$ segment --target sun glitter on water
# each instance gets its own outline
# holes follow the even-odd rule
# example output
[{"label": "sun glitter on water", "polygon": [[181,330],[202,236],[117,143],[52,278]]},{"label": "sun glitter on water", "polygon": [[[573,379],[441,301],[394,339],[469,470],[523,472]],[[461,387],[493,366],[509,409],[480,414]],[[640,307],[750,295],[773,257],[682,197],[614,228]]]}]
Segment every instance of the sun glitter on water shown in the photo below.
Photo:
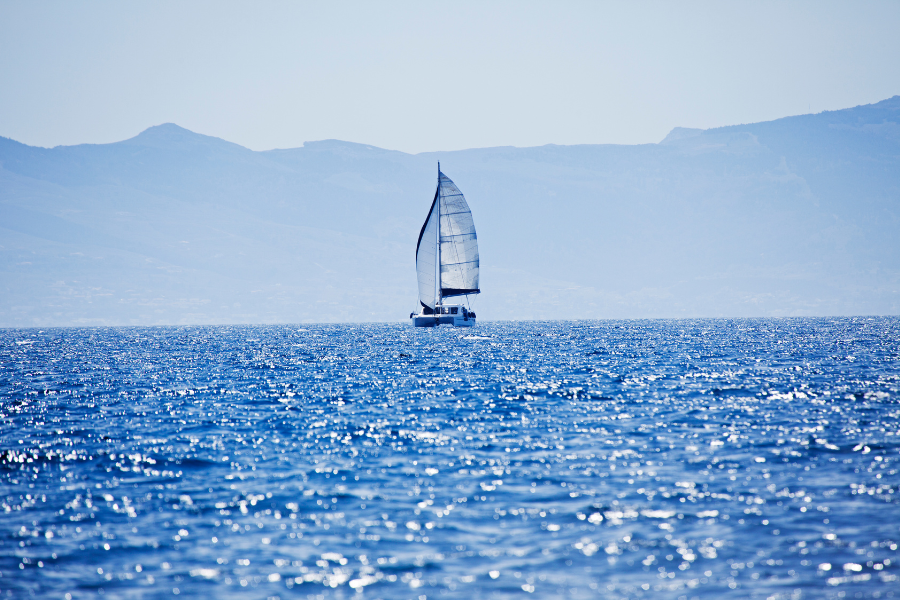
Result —
[{"label": "sun glitter on water", "polygon": [[491,323],[472,331],[416,330],[396,325],[0,330],[0,424],[3,528],[0,589],[14,597],[168,596],[273,597],[470,598],[520,596],[553,598],[892,597],[898,588],[898,474],[900,319],[824,319]]}]

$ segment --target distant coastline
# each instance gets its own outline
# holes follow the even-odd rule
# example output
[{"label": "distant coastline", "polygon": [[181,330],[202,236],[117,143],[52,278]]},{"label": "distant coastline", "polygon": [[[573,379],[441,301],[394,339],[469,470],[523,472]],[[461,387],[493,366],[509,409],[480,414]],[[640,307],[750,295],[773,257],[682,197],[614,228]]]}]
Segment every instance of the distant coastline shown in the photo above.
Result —
[{"label": "distant coastline", "polygon": [[153,127],[131,139],[112,144],[37,148],[0,137],[0,326],[244,323],[404,320],[416,289],[409,237],[424,217],[420,205],[438,158],[465,187],[482,239],[482,277],[498,293],[478,300],[477,312],[487,320],[500,313],[516,319],[900,314],[900,242],[894,232],[900,220],[900,96],[870,105],[708,130],[675,128],[660,144],[508,147],[411,154],[333,140],[306,143],[302,148],[258,152],[169,124]]}]

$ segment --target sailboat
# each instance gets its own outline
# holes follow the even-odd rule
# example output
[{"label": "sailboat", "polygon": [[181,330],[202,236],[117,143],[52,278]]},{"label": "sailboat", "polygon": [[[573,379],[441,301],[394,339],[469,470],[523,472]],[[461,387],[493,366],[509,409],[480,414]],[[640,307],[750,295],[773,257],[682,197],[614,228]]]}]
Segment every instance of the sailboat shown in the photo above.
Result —
[{"label": "sailboat", "polygon": [[467,327],[475,324],[476,315],[464,305],[446,300],[480,293],[479,284],[479,257],[476,232],[471,212],[463,194],[450,178],[443,174],[438,163],[438,183],[433,202],[419,235],[416,250],[416,264],[418,283],[419,309],[409,315],[414,327],[432,327],[446,325]]}]

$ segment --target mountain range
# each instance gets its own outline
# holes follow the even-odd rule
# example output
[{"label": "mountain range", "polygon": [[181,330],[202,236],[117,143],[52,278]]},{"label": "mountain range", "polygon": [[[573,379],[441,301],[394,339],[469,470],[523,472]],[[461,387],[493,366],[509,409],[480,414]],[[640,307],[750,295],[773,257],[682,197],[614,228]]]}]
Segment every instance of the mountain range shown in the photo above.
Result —
[{"label": "mountain range", "polygon": [[481,255],[481,295],[470,299],[481,320],[868,315],[900,313],[900,95],[872,105],[706,130],[676,128],[658,144],[506,147],[412,154],[334,140],[308,142],[299,148],[258,152],[170,124],[152,127],[131,139],[110,144],[39,148],[0,137],[0,327],[402,321],[416,307],[415,242],[434,194],[438,165],[462,189],[473,211]]}]

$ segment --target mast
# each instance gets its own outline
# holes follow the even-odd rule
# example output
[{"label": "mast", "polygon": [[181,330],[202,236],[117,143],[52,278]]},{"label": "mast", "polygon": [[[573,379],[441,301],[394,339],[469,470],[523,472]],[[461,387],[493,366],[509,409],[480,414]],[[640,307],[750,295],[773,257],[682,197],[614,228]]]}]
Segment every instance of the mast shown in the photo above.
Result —
[{"label": "mast", "polygon": [[440,177],[441,173],[439,160],[438,162],[438,182],[437,217],[437,225],[436,229],[437,241],[437,255],[436,266],[437,270],[436,283],[436,306],[441,303],[442,298],[441,293],[441,259],[440,236],[440,208],[441,204],[440,191]]}]

